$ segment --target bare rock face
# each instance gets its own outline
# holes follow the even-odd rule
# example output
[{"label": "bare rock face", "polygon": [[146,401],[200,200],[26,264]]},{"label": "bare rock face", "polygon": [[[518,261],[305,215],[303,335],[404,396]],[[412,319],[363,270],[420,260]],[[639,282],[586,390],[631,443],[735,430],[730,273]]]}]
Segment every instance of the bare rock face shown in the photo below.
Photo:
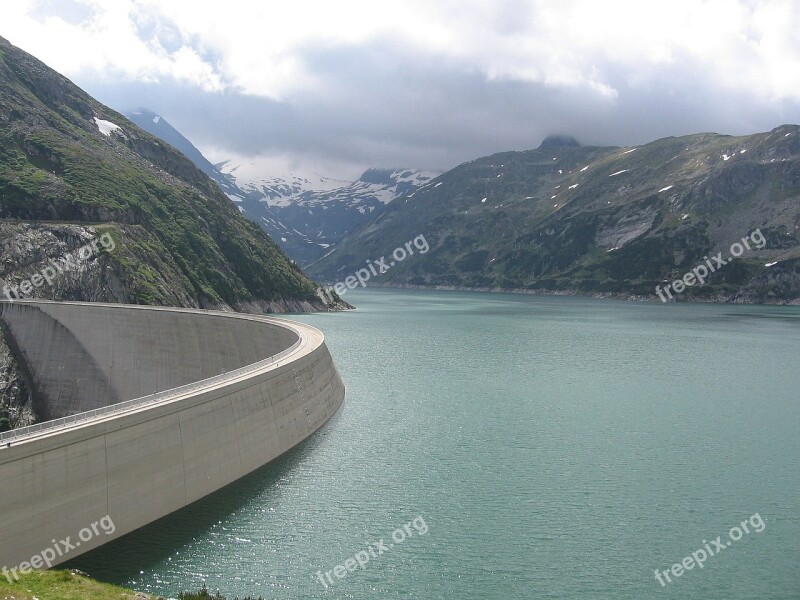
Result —
[{"label": "bare rock face", "polygon": [[[101,251],[93,249],[92,245],[101,235],[97,228],[90,226],[4,222],[0,221],[0,284],[0,300],[16,300],[30,298],[101,301],[126,301],[123,283],[114,272],[114,263]],[[30,282],[30,288],[23,286],[23,282]]]},{"label": "bare rock face", "polygon": [[24,377],[0,329],[0,431],[26,426],[34,423],[37,420],[33,410],[32,395]]}]

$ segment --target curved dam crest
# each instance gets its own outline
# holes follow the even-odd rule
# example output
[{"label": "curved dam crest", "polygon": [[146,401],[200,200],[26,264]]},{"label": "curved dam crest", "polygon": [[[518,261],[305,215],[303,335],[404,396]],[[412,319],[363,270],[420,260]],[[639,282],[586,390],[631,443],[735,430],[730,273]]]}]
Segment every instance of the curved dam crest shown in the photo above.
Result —
[{"label": "curved dam crest", "polygon": [[123,305],[28,301],[0,304],[0,319],[24,362],[40,409],[57,421],[2,434],[0,446],[0,567],[14,568],[68,538],[78,542],[78,532],[107,517],[114,521],[113,535],[102,531],[50,561],[55,566],[186,506],[266,464],[310,436],[337,412],[346,390],[319,330],[303,324],[269,317],[233,313]]}]

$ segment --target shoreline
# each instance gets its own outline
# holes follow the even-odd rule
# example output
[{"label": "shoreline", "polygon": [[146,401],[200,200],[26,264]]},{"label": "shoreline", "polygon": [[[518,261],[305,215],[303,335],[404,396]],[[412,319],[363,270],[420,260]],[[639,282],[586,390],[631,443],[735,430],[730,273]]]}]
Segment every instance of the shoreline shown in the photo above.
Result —
[{"label": "shoreline", "polygon": [[373,287],[387,289],[409,289],[447,291],[463,291],[485,293],[505,293],[525,295],[558,296],[587,297],[585,298],[619,300],[633,302],[671,304],[680,303],[719,304],[764,306],[800,306],[800,298],[788,301],[782,300],[756,302],[737,299],[732,296],[720,295],[708,298],[675,299],[665,303],[659,300],[657,296],[648,296],[637,294],[610,292],[586,292],[574,289],[564,290],[552,290],[544,288],[529,289],[523,288],[493,288],[446,285],[426,285],[395,283],[373,283],[366,287]]}]

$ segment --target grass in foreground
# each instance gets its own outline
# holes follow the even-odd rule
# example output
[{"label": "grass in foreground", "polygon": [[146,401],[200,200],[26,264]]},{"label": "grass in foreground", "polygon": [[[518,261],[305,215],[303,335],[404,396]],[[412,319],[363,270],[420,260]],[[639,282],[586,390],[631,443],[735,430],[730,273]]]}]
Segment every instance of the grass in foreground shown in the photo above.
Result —
[{"label": "grass in foreground", "polygon": [[0,600],[142,600],[151,597],[136,592],[108,584],[101,583],[86,577],[63,570],[36,571],[20,577],[19,581],[10,584],[5,577],[0,577]]},{"label": "grass in foreground", "polygon": [[[0,575],[0,600],[156,600],[157,597],[137,592],[109,584],[101,583],[82,575],[65,570],[51,570],[49,571],[36,571],[20,577],[19,581],[10,584],[7,579]],[[180,593],[179,600],[227,600],[218,593],[212,594],[204,587],[197,593]],[[245,600],[257,600],[249,596]]]}]

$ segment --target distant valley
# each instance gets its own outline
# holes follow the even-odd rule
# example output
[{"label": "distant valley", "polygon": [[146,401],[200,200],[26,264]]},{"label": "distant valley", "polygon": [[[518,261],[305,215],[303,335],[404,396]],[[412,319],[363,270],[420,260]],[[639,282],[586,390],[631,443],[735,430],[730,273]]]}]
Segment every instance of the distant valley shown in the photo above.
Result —
[{"label": "distant valley", "polygon": [[235,181],[243,195],[231,198],[247,216],[260,224],[291,257],[304,266],[322,257],[345,236],[355,231],[383,212],[386,205],[399,195],[411,193],[432,179],[434,174],[407,169],[387,169],[373,168],[366,171],[354,182],[343,182],[323,177],[309,177],[293,176],[255,180],[239,177],[236,165],[227,163],[220,165],[221,171]]},{"label": "distant valley", "polygon": [[505,289],[627,297],[658,298],[657,288],[679,279],[710,257],[756,230],[764,234],[765,245],[732,260],[700,285],[682,291],[676,299],[745,302],[800,302],[800,128],[788,124],[766,133],[737,137],[708,133],[668,138],[629,148],[583,146],[568,136],[549,136],[537,150],[501,153],[473,160],[440,175],[412,170],[368,169],[356,182],[348,183],[313,174],[278,177],[255,175],[253,165],[228,162],[214,165],[157,114],[142,110],[130,116],[143,127],[182,150],[225,191],[241,212],[259,224],[296,261],[314,277],[332,283],[345,279],[371,259],[378,259],[419,235],[425,235],[432,250],[373,278],[370,284],[473,289]]},{"label": "distant valley", "polygon": [[368,169],[354,183],[314,174],[291,174],[280,176],[261,173],[250,164],[241,164],[230,161],[212,165],[196,147],[161,116],[147,109],[140,109],[126,114],[130,119],[142,128],[177,148],[218,184],[244,215],[259,224],[290,257],[304,266],[322,257],[345,236],[353,232],[381,213],[389,202],[399,195],[412,193],[433,178],[436,174],[412,169]]}]

